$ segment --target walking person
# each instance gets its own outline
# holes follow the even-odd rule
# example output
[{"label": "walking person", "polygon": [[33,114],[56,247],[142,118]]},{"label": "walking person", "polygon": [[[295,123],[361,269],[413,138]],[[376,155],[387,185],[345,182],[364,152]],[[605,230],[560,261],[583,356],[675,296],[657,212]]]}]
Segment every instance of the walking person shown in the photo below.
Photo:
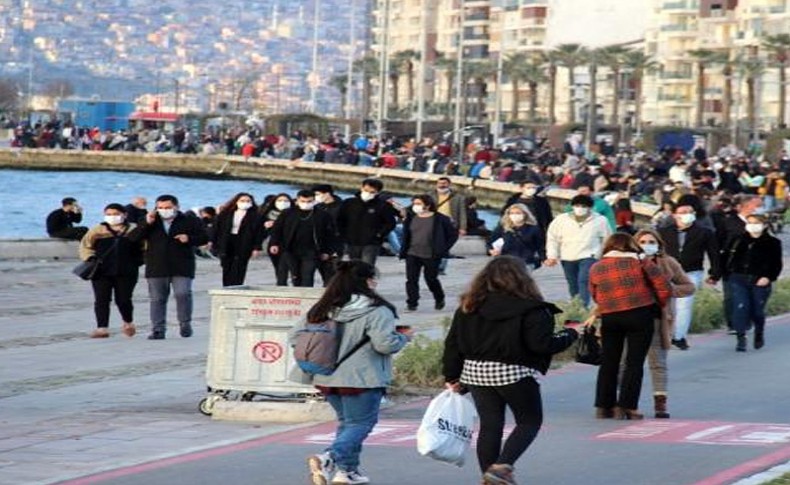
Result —
[{"label": "walking person", "polygon": [[293,203],[291,196],[285,193],[267,196],[260,209],[261,218],[263,229],[263,237],[264,241],[268,241],[265,248],[274,269],[276,280],[287,279],[287,267],[280,265],[281,254],[272,254],[269,250],[272,228],[282,212],[292,207]]},{"label": "walking person", "polygon": [[155,212],[150,212],[137,230],[131,233],[130,238],[136,241],[145,241],[147,245],[145,256],[145,274],[148,284],[152,330],[148,340],[161,340],[166,338],[167,302],[172,288],[175,298],[181,337],[187,338],[192,336],[193,330],[191,323],[193,310],[192,283],[195,276],[196,258],[194,248],[207,244],[208,238],[202,223],[197,217],[187,215],[179,211],[178,200],[174,195],[161,195],[155,201]]},{"label": "walking person", "polygon": [[[459,393],[464,385],[470,389],[480,420],[480,429],[477,440],[477,456],[485,485],[514,484],[514,465],[536,437],[542,425],[543,415],[539,377],[549,369],[552,355],[568,348],[578,337],[578,331],[571,329],[554,332],[554,315],[562,311],[544,300],[536,284],[527,271],[523,260],[512,256],[500,256],[491,260],[473,279],[468,289],[461,297],[460,307],[455,313],[445,344],[443,359],[443,372],[448,388]],[[510,408],[517,425],[502,444],[506,408]]]},{"label": "walking person", "polygon": [[325,261],[319,261],[318,270],[325,287],[334,274],[336,264],[343,252],[342,244],[337,224],[340,210],[343,199],[338,196],[334,193],[334,186],[327,184],[314,185],[312,189],[315,195],[316,209],[324,211],[331,217],[335,230],[334,240],[335,246],[332,250],[329,258]]},{"label": "walking person", "polygon": [[[670,227],[659,229],[659,234],[665,244],[665,252],[680,262],[683,269],[698,291],[702,283],[704,275],[704,259],[706,255],[710,266],[707,280],[707,284],[715,284],[721,276],[721,258],[719,252],[719,246],[714,231],[703,227],[697,223],[695,210],[693,206],[687,204],[676,206],[674,216],[674,225]],[[676,315],[674,333],[671,344],[682,350],[688,350],[690,346],[687,340],[687,335],[692,321],[693,307],[695,295],[676,299]]]},{"label": "walking person", "polygon": [[222,206],[217,216],[214,231],[212,246],[219,257],[223,273],[222,278],[223,286],[229,286],[244,285],[249,259],[258,257],[262,251],[264,229],[254,198],[251,194],[242,192],[237,194]]},{"label": "walking person", "polygon": [[434,308],[439,311],[445,308],[445,294],[439,278],[439,270],[442,259],[447,255],[459,237],[459,232],[448,217],[438,212],[435,202],[431,196],[426,194],[413,197],[411,211],[406,217],[404,224],[403,243],[401,247],[400,257],[406,261],[406,277],[407,311],[412,312],[417,310],[420,297],[419,286],[420,273],[422,272],[426,283],[434,298]]},{"label": "walking person", "polygon": [[[336,414],[338,426],[333,443],[322,453],[307,458],[313,485],[326,485],[330,483],[340,485],[369,483],[370,479],[360,472],[360,457],[363,443],[378,421],[380,404],[392,377],[392,355],[401,350],[411,339],[411,331],[398,332],[395,325],[397,314],[394,306],[376,292],[377,276],[375,268],[366,262],[356,260],[339,262],[335,276],[329,283],[320,299],[307,313],[307,322],[318,323],[331,319],[343,323],[338,355],[349,356],[331,375],[315,375],[312,382],[324,395]],[[369,340],[350,356],[349,351],[364,339]]]},{"label": "walking person", "polygon": [[732,323],[737,338],[736,351],[744,353],[747,349],[747,333],[754,325],[754,336],[753,345],[756,350],[762,348],[765,343],[765,307],[770,296],[773,283],[781,273],[783,264],[781,241],[767,232],[765,217],[753,214],[747,217],[744,234],[733,240],[727,252],[726,266],[732,294]]},{"label": "walking person", "polygon": [[[638,410],[639,397],[641,392],[644,362],[652,341],[654,330],[654,320],[661,317],[661,313],[671,295],[670,283],[667,278],[652,261],[640,261],[641,249],[629,234],[617,233],[608,238],[604,246],[602,259],[593,265],[590,272],[590,290],[596,305],[595,314],[601,317],[602,360],[597,379],[595,404],[597,418],[642,419],[643,415]],[[626,341],[627,345],[624,367],[618,390],[618,372]]]},{"label": "walking person", "polygon": [[514,204],[522,204],[527,206],[537,221],[537,225],[545,235],[549,226],[553,219],[551,208],[544,194],[542,194],[542,188],[532,180],[526,179],[520,183],[520,192],[509,197],[504,206],[502,212],[504,214],[508,208]]},{"label": "walking person", "polygon": [[335,246],[335,229],[330,215],[324,211],[315,209],[315,196],[311,190],[300,190],[296,198],[296,207],[285,209],[272,227],[269,250],[271,254],[280,256],[280,267],[277,271],[277,286],[287,286],[289,274],[294,287],[313,287],[315,274],[319,263],[328,261]]},{"label": "walking person", "polygon": [[133,315],[134,310],[132,298],[138,279],[139,267],[142,262],[142,249],[139,242],[133,242],[129,237],[129,233],[138,227],[135,223],[127,221],[127,210],[122,204],[110,203],[104,209],[104,222],[90,229],[81,241],[79,251],[80,259],[87,261],[97,258],[102,260],[91,283],[94,295],[94,310],[97,328],[91,333],[91,338],[109,338],[110,303],[114,299],[123,321],[121,332],[130,338],[136,334]]},{"label": "walking person", "polygon": [[590,269],[600,256],[603,243],[612,232],[606,218],[592,211],[593,199],[586,195],[577,195],[571,200],[572,212],[560,214],[551,223],[547,234],[545,266],[550,267],[561,263],[568,286],[571,298],[579,297],[584,305],[588,307],[590,303],[589,282],[589,275]]},{"label": "walking person", "polygon": [[647,356],[653,391],[655,419],[667,419],[671,416],[668,411],[668,353],[671,346],[672,331],[675,317],[675,299],[692,295],[696,289],[693,282],[687,277],[679,262],[664,252],[664,242],[656,231],[649,229],[644,229],[637,232],[634,237],[644,254],[646,259],[656,264],[669,281],[671,289],[671,299],[662,310],[661,319],[655,319],[656,326]]},{"label": "walking person", "polygon": [[[461,194],[452,188],[452,183],[449,177],[441,177],[437,179],[435,189],[431,195],[436,204],[436,212],[448,217],[456,228],[460,236],[464,236],[467,234],[468,224],[466,206],[466,198]],[[439,273],[443,275],[446,271],[450,259],[446,257],[440,261]]]},{"label": "walking person", "polygon": [[507,208],[498,226],[492,234],[489,240],[489,254],[493,256],[504,255],[510,255],[520,258],[526,263],[528,271],[539,268],[545,259],[545,241],[543,233],[528,207],[520,203],[514,203]]},{"label": "walking person", "polygon": [[354,196],[343,201],[338,216],[338,230],[346,246],[347,253],[350,259],[360,259],[374,266],[382,246],[388,235],[396,226],[396,210],[379,196],[384,184],[379,179],[365,179],[362,183],[361,190]]}]

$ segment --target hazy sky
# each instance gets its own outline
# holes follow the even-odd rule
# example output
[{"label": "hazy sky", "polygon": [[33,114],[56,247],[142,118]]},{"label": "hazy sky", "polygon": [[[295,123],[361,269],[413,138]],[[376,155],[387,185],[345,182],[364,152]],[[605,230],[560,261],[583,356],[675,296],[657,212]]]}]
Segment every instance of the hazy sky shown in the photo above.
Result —
[{"label": "hazy sky", "polygon": [[626,42],[643,38],[654,0],[550,0],[547,42],[549,48],[563,43],[579,43],[592,47],[596,47],[615,43]]}]

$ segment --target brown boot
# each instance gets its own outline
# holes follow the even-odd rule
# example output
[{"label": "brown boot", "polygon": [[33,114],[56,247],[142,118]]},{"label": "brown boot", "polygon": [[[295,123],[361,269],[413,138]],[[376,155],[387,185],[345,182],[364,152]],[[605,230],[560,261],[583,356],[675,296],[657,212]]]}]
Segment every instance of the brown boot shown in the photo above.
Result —
[{"label": "brown boot", "polygon": [[495,464],[490,466],[483,476],[483,485],[516,485],[514,477],[514,469],[512,465],[504,464]]},{"label": "brown boot", "polygon": [[108,338],[109,336],[109,332],[107,328],[97,328],[91,333],[90,337],[93,338]]},{"label": "brown boot", "polygon": [[667,396],[658,394],[653,396],[654,398],[654,402],[655,418],[660,419],[666,419],[670,418],[667,407]]},{"label": "brown boot", "polygon": [[644,415],[640,413],[635,409],[627,409],[618,407],[614,409],[614,419],[625,420],[640,420],[644,419]]},{"label": "brown boot", "polygon": [[612,408],[608,408],[596,407],[595,415],[596,419],[609,419],[614,418],[614,411]]},{"label": "brown boot", "polygon": [[136,333],[136,328],[134,324],[132,323],[123,323],[121,330],[121,331],[125,336],[129,337],[133,337]]}]

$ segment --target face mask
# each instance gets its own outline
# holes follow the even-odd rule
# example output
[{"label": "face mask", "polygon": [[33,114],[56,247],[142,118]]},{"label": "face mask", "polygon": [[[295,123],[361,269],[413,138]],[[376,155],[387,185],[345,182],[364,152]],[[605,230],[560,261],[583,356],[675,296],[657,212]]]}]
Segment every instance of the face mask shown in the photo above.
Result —
[{"label": "face mask", "polygon": [[424,213],[425,211],[425,207],[422,205],[413,205],[412,207],[412,211],[416,214],[418,215]]},{"label": "face mask", "polygon": [[764,230],[765,226],[761,223],[748,223],[745,225],[745,229],[748,233],[753,234],[761,234]]},{"label": "face mask", "polygon": [[528,198],[532,197],[536,194],[537,190],[538,189],[532,188],[528,188],[523,191],[523,195]]},{"label": "face mask", "polygon": [[252,203],[250,202],[237,202],[237,208],[240,210],[247,210],[251,208],[252,207]]},{"label": "face mask", "polygon": [[450,188],[448,187],[444,187],[440,188],[437,188],[437,192],[441,194],[445,194],[450,192]]},{"label": "face mask", "polygon": [[524,214],[518,213],[512,213],[514,214],[509,214],[509,217],[511,221],[515,224],[522,224],[525,218]]},{"label": "face mask", "polygon": [[648,256],[652,256],[657,254],[659,250],[659,248],[658,244],[652,243],[647,243],[645,244],[641,244],[640,246],[645,254]]},{"label": "face mask", "polygon": [[157,209],[157,212],[161,218],[166,220],[171,219],[175,217],[176,211],[175,209]]},{"label": "face mask", "polygon": [[308,211],[312,210],[314,206],[314,202],[298,202],[297,204],[300,209],[304,211]]},{"label": "face mask", "polygon": [[278,210],[282,211],[287,209],[291,207],[291,203],[290,202],[286,200],[281,200],[283,201],[277,201],[275,202],[275,206]]},{"label": "face mask", "polygon": [[316,203],[325,203],[326,201],[326,195],[324,194],[317,194],[316,193],[315,198]]},{"label": "face mask", "polygon": [[678,220],[684,225],[690,225],[694,223],[696,219],[696,218],[695,214],[683,214],[679,215]]},{"label": "face mask", "polygon": [[674,186],[668,185],[669,186],[664,186],[664,191],[667,192],[672,192],[674,190]]},{"label": "face mask", "polygon": [[360,199],[366,202],[373,200],[376,196],[376,194],[370,192],[363,191],[361,192],[360,193]]},{"label": "face mask", "polygon": [[583,217],[588,215],[590,210],[588,207],[582,206],[574,206],[573,208],[573,212],[575,216],[579,217]]},{"label": "face mask", "polygon": [[119,225],[123,223],[124,221],[124,216],[120,215],[104,215],[104,220],[107,224],[112,225]]}]

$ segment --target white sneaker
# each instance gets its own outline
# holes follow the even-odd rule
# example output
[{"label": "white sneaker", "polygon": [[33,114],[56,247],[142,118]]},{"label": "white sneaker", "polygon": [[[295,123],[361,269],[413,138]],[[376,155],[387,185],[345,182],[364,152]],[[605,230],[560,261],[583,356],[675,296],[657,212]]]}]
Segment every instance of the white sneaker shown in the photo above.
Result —
[{"label": "white sneaker", "polygon": [[331,478],[335,471],[335,466],[334,461],[329,453],[326,452],[321,454],[317,454],[309,457],[307,461],[310,470],[312,483],[315,485],[329,485]]},{"label": "white sneaker", "polygon": [[365,484],[370,483],[369,478],[362,475],[356,471],[348,471],[338,470],[333,479],[331,483],[333,485],[344,485]]}]

